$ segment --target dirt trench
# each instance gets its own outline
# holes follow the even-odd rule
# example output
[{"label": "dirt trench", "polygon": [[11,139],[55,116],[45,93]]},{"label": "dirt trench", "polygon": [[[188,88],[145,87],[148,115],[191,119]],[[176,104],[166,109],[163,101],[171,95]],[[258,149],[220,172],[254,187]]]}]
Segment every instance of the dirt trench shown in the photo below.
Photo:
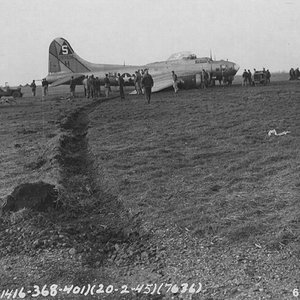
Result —
[{"label": "dirt trench", "polygon": [[[64,190],[61,201],[72,202],[67,204],[70,211],[75,200],[77,210],[82,205],[83,213],[79,212],[78,222],[73,222],[72,225],[76,232],[83,232],[85,239],[91,242],[85,247],[86,241],[79,239],[74,247],[78,253],[87,247],[84,258],[85,262],[91,268],[110,265],[109,269],[112,282],[133,272],[137,268],[145,269],[155,277],[160,276],[164,263],[164,259],[157,246],[151,242],[151,234],[141,227],[141,220],[139,216],[132,216],[116,196],[106,191],[101,180],[102,175],[93,159],[93,154],[90,150],[88,141],[89,115],[100,103],[96,103],[76,110],[61,120],[60,124],[63,134],[60,145],[61,184]],[[136,299],[163,299],[164,295],[157,296],[136,295]],[[134,299],[132,294],[127,297],[122,296],[121,299]],[[119,299],[116,294],[113,299]]]},{"label": "dirt trench", "polygon": [[[41,251],[49,246],[56,246],[60,242],[55,240],[57,234],[68,236],[68,242],[64,247],[77,247],[78,253],[83,251],[93,253],[93,248],[100,248],[109,253],[116,243],[122,243],[130,238],[133,231],[132,221],[123,205],[118,200],[117,195],[112,194],[101,185],[101,176],[96,165],[89,147],[88,138],[89,118],[88,114],[104,101],[97,101],[69,112],[59,117],[57,124],[58,129],[55,135],[48,141],[44,152],[38,157],[34,166],[34,170],[38,170],[43,180],[36,182],[26,182],[16,186],[13,192],[8,196],[2,209],[3,216],[2,221],[6,222],[5,226],[14,233],[15,224],[11,224],[11,219],[15,220],[14,215],[18,216],[18,221],[29,223],[23,228],[32,232],[31,242],[26,253],[33,254],[37,248]],[[12,243],[16,253],[22,252],[28,242],[20,238],[21,244]],[[35,225],[38,216],[43,216],[44,224]],[[31,247],[35,240],[40,247],[35,247]],[[43,236],[39,233],[44,230]],[[19,235],[16,229],[15,234]]]},{"label": "dirt trench", "polygon": [[[58,184],[60,188],[59,199],[59,205],[66,207],[69,212],[74,210],[75,214],[85,215],[86,214],[91,216],[100,214],[103,218],[101,222],[110,223],[102,226],[109,228],[124,238],[125,232],[128,228],[129,223],[129,216],[124,206],[118,201],[117,196],[107,191],[101,179],[104,175],[100,173],[89,146],[88,136],[89,122],[89,113],[102,103],[102,101],[97,101],[76,110],[68,114],[60,120],[60,129],[62,134],[59,143],[59,154],[57,158],[60,168],[60,176]],[[110,216],[108,221],[105,216]]]},{"label": "dirt trench", "polygon": [[[20,207],[14,205],[14,211],[9,211],[7,217],[0,219],[0,224],[3,229],[0,233],[0,238],[7,242],[0,247],[0,255],[8,258],[12,255],[20,255],[26,257],[44,257],[53,251],[69,258],[71,264],[80,263],[81,268],[79,273],[74,271],[73,267],[60,265],[56,256],[52,262],[53,267],[48,275],[58,283],[67,279],[74,284],[81,280],[89,283],[97,273],[98,281],[107,281],[121,283],[123,276],[129,279],[136,270],[146,270],[156,278],[160,274],[164,259],[160,254],[156,244],[151,244],[151,234],[141,228],[141,219],[137,216],[132,216],[114,193],[107,189],[102,179],[103,175],[97,165],[89,145],[88,132],[90,124],[89,113],[104,101],[97,101],[72,111],[60,117],[57,123],[58,128],[55,135],[49,140],[44,152],[31,167],[37,168],[46,180],[34,183],[26,183],[15,188],[15,193],[10,194],[12,203],[17,199],[25,198],[29,207],[21,209],[24,202],[19,202]],[[40,209],[29,206],[33,198],[37,202],[44,200],[56,205],[53,207],[46,205]],[[15,276],[13,271],[11,275],[0,276],[3,287],[11,287],[11,279]],[[36,274],[36,283],[44,283],[44,279],[39,277],[40,271],[44,270],[44,266],[40,265]],[[120,299],[133,299],[135,295],[129,294],[128,297],[120,296]],[[152,299],[143,294],[134,299]],[[58,265],[64,273],[63,278],[56,270]],[[24,285],[30,285],[29,278],[23,277]],[[77,276],[83,270],[87,270],[83,278]],[[44,199],[40,197],[43,188]],[[119,299],[116,294],[113,299]],[[50,199],[47,195],[55,196]]]}]

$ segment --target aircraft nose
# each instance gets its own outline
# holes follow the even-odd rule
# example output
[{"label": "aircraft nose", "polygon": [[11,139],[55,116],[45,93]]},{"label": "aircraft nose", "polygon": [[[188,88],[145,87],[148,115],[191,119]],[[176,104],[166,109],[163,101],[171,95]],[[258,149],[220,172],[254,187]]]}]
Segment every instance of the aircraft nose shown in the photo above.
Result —
[{"label": "aircraft nose", "polygon": [[239,65],[235,63],[233,66],[234,70],[237,72],[239,70],[240,66]]}]

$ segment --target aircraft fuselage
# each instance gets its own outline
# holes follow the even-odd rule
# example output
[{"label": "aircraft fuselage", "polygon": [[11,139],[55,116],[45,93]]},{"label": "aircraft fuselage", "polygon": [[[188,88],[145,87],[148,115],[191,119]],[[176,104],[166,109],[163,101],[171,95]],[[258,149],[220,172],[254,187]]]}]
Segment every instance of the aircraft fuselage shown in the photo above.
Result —
[{"label": "aircraft fuselage", "polygon": [[203,79],[204,69],[209,76],[209,80],[213,83],[218,80],[231,84],[239,68],[239,66],[233,62],[223,60],[215,61],[207,57],[203,58],[198,58],[194,55],[189,55],[181,57],[174,56],[165,61],[157,62],[139,66],[131,66],[108,64],[97,64],[91,63],[83,59],[76,54],[68,42],[62,38],[57,38],[50,44],[49,51],[49,73],[46,78],[49,83],[54,85],[67,84],[70,82],[72,75],[77,84],[82,84],[84,77],[93,75],[99,78],[103,86],[105,75],[108,74],[110,79],[111,85],[118,85],[117,74],[120,73],[123,77],[126,85],[134,85],[134,75],[137,70],[143,70],[147,68],[154,80],[154,85],[153,90],[158,91],[168,87],[172,86],[172,77],[171,72],[174,71],[183,87],[190,88],[200,86]]}]

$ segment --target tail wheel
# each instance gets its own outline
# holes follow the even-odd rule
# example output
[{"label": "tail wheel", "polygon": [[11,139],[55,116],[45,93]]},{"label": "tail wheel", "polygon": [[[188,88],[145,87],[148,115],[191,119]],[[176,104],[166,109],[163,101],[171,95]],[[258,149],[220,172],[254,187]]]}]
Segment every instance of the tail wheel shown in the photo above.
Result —
[{"label": "tail wheel", "polygon": [[21,97],[21,93],[18,91],[14,91],[12,94],[13,97],[16,98]]}]

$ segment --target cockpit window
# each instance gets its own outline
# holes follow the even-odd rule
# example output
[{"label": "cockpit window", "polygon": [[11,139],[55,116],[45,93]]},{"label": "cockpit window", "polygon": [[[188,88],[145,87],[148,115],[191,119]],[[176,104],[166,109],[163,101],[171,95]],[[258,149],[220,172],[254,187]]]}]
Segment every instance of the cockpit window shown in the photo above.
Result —
[{"label": "cockpit window", "polygon": [[169,61],[172,60],[185,59],[189,60],[198,58],[196,56],[196,55],[189,51],[182,51],[184,52],[180,52],[172,54],[168,59]]},{"label": "cockpit window", "polygon": [[198,57],[194,54],[190,54],[190,55],[185,58],[187,59],[191,59],[189,60],[195,59]]}]

